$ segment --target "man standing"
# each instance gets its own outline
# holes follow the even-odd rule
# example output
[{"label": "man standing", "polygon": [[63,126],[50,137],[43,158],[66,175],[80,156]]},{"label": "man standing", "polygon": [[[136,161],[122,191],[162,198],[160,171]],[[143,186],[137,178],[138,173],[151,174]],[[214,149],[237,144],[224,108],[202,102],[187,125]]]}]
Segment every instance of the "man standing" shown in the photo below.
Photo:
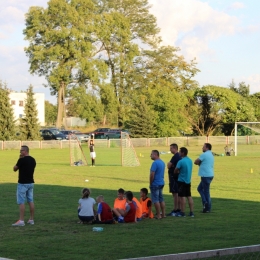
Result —
[{"label": "man standing", "polygon": [[189,217],[194,217],[193,210],[193,200],[191,196],[191,186],[192,166],[193,166],[192,161],[188,156],[187,158],[188,151],[185,147],[181,147],[179,153],[182,158],[183,159],[178,162],[174,172],[176,173],[174,174],[179,174],[178,179],[178,195],[180,199],[181,208],[181,212],[179,212],[174,216],[179,217],[185,217],[185,213],[186,197],[188,200],[190,211]]},{"label": "man standing", "polygon": [[174,206],[173,210],[167,215],[171,216],[175,216],[177,212],[180,212],[180,203],[178,197],[178,174],[175,174],[174,171],[179,160],[181,160],[181,156],[180,155],[178,152],[178,145],[174,143],[170,145],[170,150],[173,155],[174,155],[168,163],[167,166],[168,170],[169,182],[169,192],[172,193],[173,196]]},{"label": "man standing", "polygon": [[[162,192],[163,191],[164,183],[164,179],[165,163],[159,158],[159,154],[158,150],[152,150],[151,155],[151,159],[154,161],[151,166],[150,173],[150,188],[151,192],[152,202],[154,204],[156,211],[156,217],[154,218],[160,219],[165,216],[165,205]],[[162,217],[160,213],[160,212],[162,212]]]},{"label": "man standing", "polygon": [[90,141],[89,150],[90,148],[90,155],[92,163],[91,167],[95,167],[95,163],[96,153],[94,147],[94,142],[92,138]]},{"label": "man standing", "polygon": [[202,213],[209,213],[211,210],[211,205],[210,188],[210,184],[212,181],[214,177],[214,157],[211,151],[212,147],[213,146],[209,143],[205,143],[202,149],[203,153],[201,154],[199,158],[194,161],[194,164],[199,165],[199,170],[198,174],[201,178],[201,181],[197,189],[200,194],[202,201],[203,209]]},{"label": "man standing", "polygon": [[33,197],[34,179],[33,177],[35,168],[36,166],[36,162],[34,158],[29,155],[29,150],[28,146],[22,146],[20,152],[20,157],[17,162],[13,169],[15,172],[19,169],[19,173],[17,189],[17,204],[19,205],[20,215],[20,219],[15,223],[11,225],[14,226],[23,226],[25,225],[24,221],[25,205],[25,201],[26,199],[28,203],[30,208],[30,217],[27,223],[33,225],[34,223],[34,206]]}]

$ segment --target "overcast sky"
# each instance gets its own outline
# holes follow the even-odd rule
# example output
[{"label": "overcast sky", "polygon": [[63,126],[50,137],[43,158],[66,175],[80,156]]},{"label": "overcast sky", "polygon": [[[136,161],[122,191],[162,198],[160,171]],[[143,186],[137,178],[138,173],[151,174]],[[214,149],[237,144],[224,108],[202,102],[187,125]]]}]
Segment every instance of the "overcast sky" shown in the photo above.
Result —
[{"label": "overcast sky", "polygon": [[[259,14],[260,10],[260,1],[256,0],[244,0],[240,1],[222,0],[149,0],[151,6],[151,12],[157,17],[158,25],[161,29],[161,35],[164,45],[170,45],[180,47],[180,53],[188,60],[196,58],[198,64],[197,66],[201,71],[196,78],[201,86],[209,84],[226,87],[233,79],[237,83],[243,81],[250,85],[250,93],[260,92],[260,18]],[[29,84],[33,84],[35,92],[44,92],[47,100],[55,103],[56,99],[50,95],[49,89],[44,87],[45,80],[36,75],[32,76],[28,71],[29,68],[28,59],[25,55],[24,48],[28,43],[24,41],[22,32],[25,26],[24,15],[32,4],[36,6],[47,6],[47,0],[2,0],[0,12],[0,79],[6,82],[10,88],[16,91],[24,90],[28,88]]]}]

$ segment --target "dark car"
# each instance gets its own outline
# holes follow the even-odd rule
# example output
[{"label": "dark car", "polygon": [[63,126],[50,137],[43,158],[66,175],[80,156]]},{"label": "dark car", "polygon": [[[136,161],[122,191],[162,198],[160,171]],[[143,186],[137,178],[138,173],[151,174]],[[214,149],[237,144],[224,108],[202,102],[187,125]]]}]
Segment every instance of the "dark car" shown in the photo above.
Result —
[{"label": "dark car", "polygon": [[72,134],[72,131],[68,130],[61,130],[60,132],[65,135],[67,141],[68,139],[69,141],[69,135]]},{"label": "dark car", "polygon": [[59,131],[55,129],[44,129],[40,131],[41,133],[42,138],[45,140],[66,140],[66,136],[62,133]]}]

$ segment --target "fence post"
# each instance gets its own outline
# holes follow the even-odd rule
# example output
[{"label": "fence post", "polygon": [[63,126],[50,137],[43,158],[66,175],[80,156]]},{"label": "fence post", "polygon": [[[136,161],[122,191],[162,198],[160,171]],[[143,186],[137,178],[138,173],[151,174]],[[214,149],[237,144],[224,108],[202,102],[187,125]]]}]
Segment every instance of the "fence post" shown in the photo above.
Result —
[{"label": "fence post", "polygon": [[110,148],[110,146],[111,142],[110,144],[110,139],[107,139],[107,147]]},{"label": "fence post", "polygon": [[147,138],[147,147],[150,147],[150,138]]},{"label": "fence post", "polygon": [[185,145],[189,146],[189,137],[187,135],[186,139],[187,138],[186,142],[188,143]]},{"label": "fence post", "polygon": [[4,141],[1,141],[1,149],[2,151],[4,146],[3,145]]},{"label": "fence post", "polygon": [[247,134],[246,139],[246,143],[248,146],[250,138]]}]

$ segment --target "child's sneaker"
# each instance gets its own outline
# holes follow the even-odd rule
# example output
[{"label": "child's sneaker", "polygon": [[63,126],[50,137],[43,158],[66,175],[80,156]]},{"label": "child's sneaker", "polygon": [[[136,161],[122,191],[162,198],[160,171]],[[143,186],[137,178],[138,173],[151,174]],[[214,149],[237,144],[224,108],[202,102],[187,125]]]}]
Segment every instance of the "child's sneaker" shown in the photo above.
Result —
[{"label": "child's sneaker", "polygon": [[118,223],[124,223],[124,219],[118,219]]},{"label": "child's sneaker", "polygon": [[19,220],[15,223],[11,225],[13,226],[25,226],[25,225],[24,221]]},{"label": "child's sneaker", "polygon": [[192,212],[190,212],[189,215],[190,217],[194,217],[194,213]]},{"label": "child's sneaker", "polygon": [[29,219],[27,222],[27,224],[34,225],[34,220]]},{"label": "child's sneaker", "polygon": [[185,213],[181,212],[177,212],[179,213],[176,213],[175,217],[185,217]]}]

